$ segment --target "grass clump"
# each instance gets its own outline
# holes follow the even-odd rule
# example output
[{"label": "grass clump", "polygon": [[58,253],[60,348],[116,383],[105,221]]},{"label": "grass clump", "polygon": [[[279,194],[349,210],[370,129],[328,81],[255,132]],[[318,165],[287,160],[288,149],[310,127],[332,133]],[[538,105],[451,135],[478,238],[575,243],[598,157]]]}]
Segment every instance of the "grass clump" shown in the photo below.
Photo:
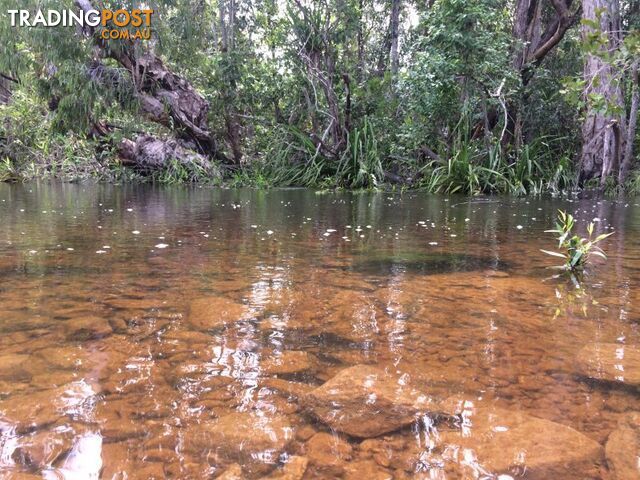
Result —
[{"label": "grass clump", "polygon": [[588,237],[581,237],[572,233],[575,226],[575,220],[573,215],[559,209],[558,220],[555,229],[547,230],[546,233],[554,233],[558,235],[558,247],[561,251],[540,250],[544,253],[564,260],[563,264],[552,268],[556,268],[571,272],[581,271],[593,255],[606,259],[605,253],[597,244],[613,234],[613,232],[603,234],[593,237],[594,227],[594,222],[588,224],[587,229]]}]

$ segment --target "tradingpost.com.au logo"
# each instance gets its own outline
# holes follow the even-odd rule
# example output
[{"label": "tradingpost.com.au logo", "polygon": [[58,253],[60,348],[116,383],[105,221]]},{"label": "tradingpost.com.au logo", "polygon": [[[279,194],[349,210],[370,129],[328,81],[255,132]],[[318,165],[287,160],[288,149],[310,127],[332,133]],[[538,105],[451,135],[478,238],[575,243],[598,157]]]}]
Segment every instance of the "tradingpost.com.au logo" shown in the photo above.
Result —
[{"label": "tradingpost.com.au logo", "polygon": [[12,27],[65,27],[74,26],[100,28],[99,35],[103,40],[149,40],[151,36],[151,18],[154,12],[150,9],[86,10],[75,11],[70,9],[62,10],[40,10],[32,11],[19,9],[7,10]]}]

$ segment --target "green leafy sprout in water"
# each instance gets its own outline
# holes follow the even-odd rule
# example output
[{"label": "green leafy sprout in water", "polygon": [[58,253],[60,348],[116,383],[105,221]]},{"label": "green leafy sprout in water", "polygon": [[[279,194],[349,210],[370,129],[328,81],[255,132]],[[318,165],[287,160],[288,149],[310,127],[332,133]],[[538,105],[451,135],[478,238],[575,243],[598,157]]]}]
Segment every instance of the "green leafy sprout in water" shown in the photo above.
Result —
[{"label": "green leafy sprout in water", "polygon": [[593,239],[594,223],[592,222],[587,226],[588,238],[572,235],[573,228],[575,227],[575,220],[573,216],[565,211],[559,210],[558,219],[555,229],[544,231],[547,233],[554,233],[558,235],[558,247],[563,252],[550,251],[541,249],[541,252],[564,259],[564,264],[556,267],[567,271],[574,272],[582,270],[589,261],[590,257],[594,255],[606,259],[605,253],[597,244],[606,238],[613,234],[613,232],[599,235]]}]

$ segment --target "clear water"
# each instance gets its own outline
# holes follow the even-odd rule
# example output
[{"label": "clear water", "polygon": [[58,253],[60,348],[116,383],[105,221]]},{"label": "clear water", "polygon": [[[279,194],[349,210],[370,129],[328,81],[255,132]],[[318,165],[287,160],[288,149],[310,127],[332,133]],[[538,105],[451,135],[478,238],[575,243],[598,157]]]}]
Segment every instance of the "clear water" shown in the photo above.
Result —
[{"label": "clear water", "polygon": [[[494,408],[497,417],[519,414],[552,421],[547,448],[554,449],[554,426],[567,426],[603,446],[621,419],[640,407],[639,392],[623,373],[616,383],[586,377],[575,359],[588,344],[618,344],[622,352],[640,344],[640,209],[635,201],[438,197],[414,193],[318,194],[305,190],[254,191],[55,184],[0,185],[0,478],[106,478],[110,479],[213,478],[239,464],[243,478],[494,478],[497,474],[545,479],[546,466],[528,465],[531,453],[504,471],[491,470],[497,459],[471,426],[463,454],[452,454],[444,430],[459,427],[435,423],[410,425],[372,440],[340,434],[309,412],[296,389],[307,392],[353,365],[371,365],[440,401],[453,398]],[[603,244],[609,259],[590,268],[577,289],[568,278],[552,279],[554,260],[538,250],[555,248],[553,236],[543,232],[552,226],[559,207],[575,213],[581,223],[597,218],[597,230],[617,232]],[[236,412],[283,419],[292,439],[258,472],[247,466],[257,458],[216,456],[220,436],[208,438],[207,427]],[[576,463],[569,478],[605,478],[610,467],[602,452]],[[316,433],[327,432],[335,441],[328,455],[309,443]],[[295,474],[285,468],[291,458],[303,457],[305,467]]]}]

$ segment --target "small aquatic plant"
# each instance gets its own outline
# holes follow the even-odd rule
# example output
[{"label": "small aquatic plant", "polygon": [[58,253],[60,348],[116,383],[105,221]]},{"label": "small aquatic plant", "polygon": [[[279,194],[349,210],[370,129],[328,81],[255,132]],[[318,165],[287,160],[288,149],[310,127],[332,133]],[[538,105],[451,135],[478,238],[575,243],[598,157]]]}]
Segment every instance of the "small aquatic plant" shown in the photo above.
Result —
[{"label": "small aquatic plant", "polygon": [[571,272],[575,272],[583,269],[584,265],[588,263],[590,256],[594,255],[606,259],[605,253],[597,244],[614,233],[612,232],[599,235],[593,239],[594,223],[589,223],[587,227],[588,237],[582,237],[571,234],[575,225],[575,220],[573,215],[559,209],[558,220],[555,229],[544,231],[547,233],[553,233],[558,234],[558,248],[563,250],[562,252],[550,251],[541,249],[541,252],[564,259],[564,264],[556,267]]}]

